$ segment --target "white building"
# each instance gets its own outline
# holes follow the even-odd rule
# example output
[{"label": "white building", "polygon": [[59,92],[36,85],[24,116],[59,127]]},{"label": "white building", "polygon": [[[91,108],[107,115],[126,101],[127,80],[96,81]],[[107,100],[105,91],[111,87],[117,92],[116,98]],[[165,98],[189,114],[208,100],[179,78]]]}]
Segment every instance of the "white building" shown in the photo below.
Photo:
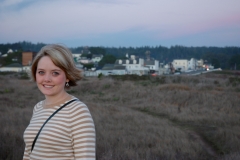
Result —
[{"label": "white building", "polygon": [[115,65],[116,66],[125,66],[126,68],[127,75],[128,74],[133,74],[142,75],[147,74],[149,70],[147,66],[146,68],[144,65],[144,59],[140,58],[138,59],[123,59],[125,60],[120,59],[116,60]]},{"label": "white building", "polygon": [[11,49],[9,49],[7,53],[10,54],[8,53],[13,53],[13,50]]},{"label": "white building", "polygon": [[118,75],[126,75],[127,73],[126,66],[114,66],[113,71],[112,69],[113,73],[113,74]]},{"label": "white building", "polygon": [[92,60],[87,58],[88,57],[81,57],[80,60],[79,58],[77,62],[84,64],[94,63],[93,62]]},{"label": "white building", "polygon": [[30,73],[31,71],[31,66],[23,66],[22,69],[23,73],[24,72]]},{"label": "white building", "polygon": [[3,54],[2,57],[7,57],[8,55],[9,54],[14,52],[12,51],[14,50],[10,49],[6,52],[8,53]]},{"label": "white building", "polygon": [[180,70],[184,72],[187,71],[189,67],[187,66],[189,65],[188,60],[184,59],[175,59],[177,60],[173,60],[172,64],[175,69],[175,70],[182,69]]},{"label": "white building", "polygon": [[203,59],[199,59],[201,60],[197,60],[197,69],[203,69],[204,62]]},{"label": "white building", "polygon": [[193,58],[191,58],[189,62],[188,60],[188,70],[196,70],[197,68],[197,64],[198,66],[197,61],[197,60]]},{"label": "white building", "polygon": [[179,59],[173,60],[172,64],[175,70],[178,70],[180,68],[182,72],[184,72],[190,70],[196,70],[208,68],[211,69],[215,67],[213,66],[212,66],[208,64],[209,65],[204,65],[204,61],[202,59],[198,60],[194,58],[191,58],[189,61],[185,59]]},{"label": "white building", "polygon": [[81,57],[82,54],[80,53],[72,53],[73,58],[77,58],[77,59]]},{"label": "white building", "polygon": [[83,69],[83,65],[81,63],[75,62],[76,67],[79,69]]},{"label": "white building", "polygon": [[3,72],[22,72],[23,70],[23,68],[21,64],[17,63],[14,63],[9,65],[1,67],[0,66],[0,71]]},{"label": "white building", "polygon": [[92,55],[92,60],[95,64],[96,63],[100,62],[103,57],[103,55]]},{"label": "white building", "polygon": [[81,55],[83,54],[79,53],[72,53],[72,55],[75,61],[77,62],[81,59]]},{"label": "white building", "polygon": [[158,71],[159,69],[159,61],[157,60],[145,60],[144,62],[144,66],[148,67],[150,71],[151,70]]},{"label": "white building", "polygon": [[113,74],[113,72],[114,64],[105,64],[101,70],[97,70],[96,73],[97,71],[97,75],[101,74],[101,73],[106,76]]},{"label": "white building", "polygon": [[100,70],[95,71],[97,72],[97,76],[98,75],[101,73],[106,76],[111,75],[126,75],[127,73],[126,66],[122,66],[111,64],[105,64],[103,68]]}]

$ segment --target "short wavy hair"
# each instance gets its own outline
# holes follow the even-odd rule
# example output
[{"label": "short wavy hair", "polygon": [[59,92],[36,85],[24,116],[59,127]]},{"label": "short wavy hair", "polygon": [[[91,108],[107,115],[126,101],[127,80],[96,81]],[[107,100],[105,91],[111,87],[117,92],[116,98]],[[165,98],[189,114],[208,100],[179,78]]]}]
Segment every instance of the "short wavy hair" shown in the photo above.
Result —
[{"label": "short wavy hair", "polygon": [[41,49],[35,57],[31,66],[31,74],[32,78],[36,83],[36,74],[38,63],[41,58],[45,56],[48,56],[56,66],[60,68],[65,72],[67,80],[68,78],[69,80],[69,87],[72,86],[76,86],[78,81],[82,79],[82,70],[78,69],[75,64],[74,61],[71,51],[66,47],[62,45],[56,44],[51,44],[43,47]]}]

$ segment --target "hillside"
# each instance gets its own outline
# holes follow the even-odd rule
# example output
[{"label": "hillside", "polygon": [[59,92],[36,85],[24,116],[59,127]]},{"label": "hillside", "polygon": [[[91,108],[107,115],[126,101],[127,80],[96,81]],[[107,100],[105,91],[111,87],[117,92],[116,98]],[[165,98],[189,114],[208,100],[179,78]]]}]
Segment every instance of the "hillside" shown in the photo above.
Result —
[{"label": "hillside", "polygon": [[[204,74],[197,76],[163,76],[157,77],[139,76],[124,76],[96,78],[88,78],[79,82],[77,86],[67,91],[74,95],[87,104],[95,122],[97,138],[97,158],[100,160],[110,160],[143,159],[147,160],[160,159],[170,159],[174,160],[183,159],[215,159],[219,160],[240,159],[240,110],[239,106],[240,100],[240,77],[233,72],[213,72],[208,74]],[[23,154],[24,145],[22,137],[24,131],[28,124],[32,114],[33,106],[39,101],[45,98],[38,90],[36,85],[28,80],[19,79],[17,74],[0,75],[0,125],[1,129],[0,134],[0,159],[21,159]]]}]

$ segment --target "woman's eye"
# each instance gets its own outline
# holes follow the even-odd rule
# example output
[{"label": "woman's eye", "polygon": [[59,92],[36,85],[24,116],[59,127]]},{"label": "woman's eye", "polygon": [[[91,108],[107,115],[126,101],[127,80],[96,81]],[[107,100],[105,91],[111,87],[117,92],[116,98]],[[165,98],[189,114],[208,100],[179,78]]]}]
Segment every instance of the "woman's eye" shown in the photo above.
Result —
[{"label": "woman's eye", "polygon": [[54,75],[52,76],[55,76],[60,75],[58,74],[60,73],[56,72],[51,73]]},{"label": "woman's eye", "polygon": [[43,71],[39,71],[38,74],[43,75],[45,73]]}]

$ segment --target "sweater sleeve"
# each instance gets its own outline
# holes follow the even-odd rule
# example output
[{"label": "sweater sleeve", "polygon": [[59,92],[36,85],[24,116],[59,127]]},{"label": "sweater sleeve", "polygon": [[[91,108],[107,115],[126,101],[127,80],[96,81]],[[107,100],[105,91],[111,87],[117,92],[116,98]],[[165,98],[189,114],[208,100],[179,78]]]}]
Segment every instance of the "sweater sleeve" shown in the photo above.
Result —
[{"label": "sweater sleeve", "polygon": [[23,160],[30,160],[29,152],[25,144],[24,157],[23,155]]},{"label": "sweater sleeve", "polygon": [[[29,148],[27,146],[26,142],[25,142],[25,150],[24,150],[23,160],[30,160],[30,155],[29,154],[30,152]],[[31,119],[32,119],[32,118],[36,111],[36,108],[39,104],[37,104],[34,106],[33,113]],[[25,141],[25,137],[26,135],[24,135],[24,141]],[[26,134],[25,131],[24,134]],[[31,120],[30,121],[31,121]],[[26,131],[26,130],[25,130]]]},{"label": "sweater sleeve", "polygon": [[96,158],[96,151],[95,147],[96,140],[96,136],[94,123],[91,115],[86,105],[80,102],[76,102],[79,104],[71,110],[70,117],[71,121],[72,143],[74,154],[75,159],[78,160],[78,159],[85,160],[95,160]]}]

